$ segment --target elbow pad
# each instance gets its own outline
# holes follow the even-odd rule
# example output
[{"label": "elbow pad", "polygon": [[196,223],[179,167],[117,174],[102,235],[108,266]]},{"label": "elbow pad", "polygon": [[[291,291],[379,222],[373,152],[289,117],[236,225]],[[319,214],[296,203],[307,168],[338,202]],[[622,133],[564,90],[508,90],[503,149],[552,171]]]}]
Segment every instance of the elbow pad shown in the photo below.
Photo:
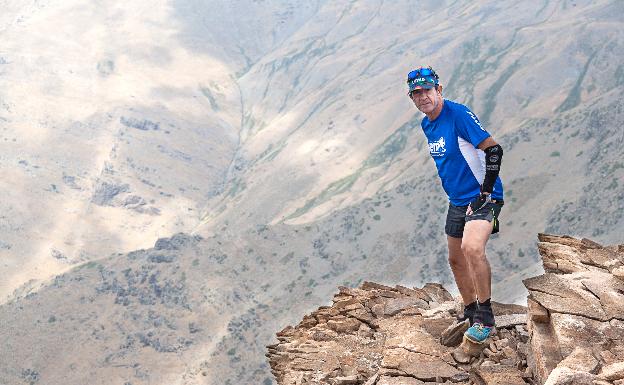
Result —
[{"label": "elbow pad", "polygon": [[481,187],[482,192],[492,193],[496,180],[499,174],[503,154],[503,150],[501,146],[497,144],[489,147],[484,150],[485,154],[486,168],[485,178]]}]

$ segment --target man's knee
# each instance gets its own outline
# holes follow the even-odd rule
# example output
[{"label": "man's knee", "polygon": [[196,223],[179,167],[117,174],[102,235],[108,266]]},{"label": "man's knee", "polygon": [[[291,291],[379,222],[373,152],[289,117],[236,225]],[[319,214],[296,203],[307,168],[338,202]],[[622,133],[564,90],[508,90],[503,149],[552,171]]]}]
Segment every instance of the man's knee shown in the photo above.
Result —
[{"label": "man's knee", "polygon": [[462,243],[461,248],[463,253],[468,259],[473,260],[478,259],[485,258],[485,250],[484,246],[479,243],[475,242],[466,241]]},{"label": "man's knee", "polygon": [[460,267],[458,268],[463,268],[466,264],[466,260],[463,254],[449,254],[448,260],[451,267],[451,268]]}]

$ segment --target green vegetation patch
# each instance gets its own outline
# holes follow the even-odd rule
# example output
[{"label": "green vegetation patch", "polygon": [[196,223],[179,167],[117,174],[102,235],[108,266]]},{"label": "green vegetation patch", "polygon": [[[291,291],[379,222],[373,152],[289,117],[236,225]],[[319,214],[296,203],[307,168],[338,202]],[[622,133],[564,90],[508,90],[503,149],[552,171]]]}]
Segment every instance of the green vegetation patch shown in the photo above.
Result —
[{"label": "green vegetation patch", "polygon": [[287,220],[296,218],[306,213],[311,209],[320,205],[326,202],[336,195],[346,192],[352,187],[365,170],[379,166],[383,164],[389,164],[395,159],[397,155],[404,151],[408,138],[415,127],[419,127],[420,115],[414,115],[411,119],[400,127],[387,138],[383,143],[379,145],[363,163],[361,167],[352,174],[332,183],[316,197],[307,201],[304,206],[299,208],[292,214],[285,219]]},{"label": "green vegetation patch", "polygon": [[504,85],[519,68],[519,61],[515,61],[510,67],[506,68],[496,81],[489,87],[485,94],[485,101],[484,110],[481,116],[481,120],[484,125],[489,124],[490,118],[494,110],[496,103],[497,96],[500,91]]},{"label": "green vegetation patch", "polygon": [[371,168],[392,160],[404,150],[409,136],[414,127],[418,126],[418,117],[415,117],[400,127],[391,135],[378,147],[373,152],[366,160],[363,165],[363,169]]},{"label": "green vegetation patch", "polygon": [[212,94],[209,88],[204,87],[200,87],[200,90],[203,95],[208,99],[210,104],[213,111],[219,111],[219,106],[216,101],[215,97]]},{"label": "green vegetation patch", "polygon": [[618,87],[624,85],[624,64],[620,64],[617,68],[614,75],[615,79],[615,86]]},{"label": "green vegetation patch", "polygon": [[246,184],[242,180],[237,178],[232,183],[232,185],[230,189],[227,194],[227,196],[234,197],[237,193],[241,192],[246,188]]},{"label": "green vegetation patch", "polygon": [[349,190],[360,176],[363,169],[360,169],[352,174],[337,181],[332,183],[316,197],[307,201],[303,207],[299,208],[292,214],[285,219],[289,220],[300,216],[307,212],[311,209],[327,201],[334,196]]},{"label": "green vegetation patch", "polygon": [[581,100],[581,88],[585,77],[592,60],[596,53],[590,55],[582,71],[567,97],[564,101],[556,110],[556,112],[564,112],[571,109],[576,107],[580,104]]},{"label": "green vegetation patch", "polygon": [[99,268],[101,265],[98,263],[94,261],[91,261],[80,265],[75,268],[75,271],[78,271],[84,269],[88,269]]}]

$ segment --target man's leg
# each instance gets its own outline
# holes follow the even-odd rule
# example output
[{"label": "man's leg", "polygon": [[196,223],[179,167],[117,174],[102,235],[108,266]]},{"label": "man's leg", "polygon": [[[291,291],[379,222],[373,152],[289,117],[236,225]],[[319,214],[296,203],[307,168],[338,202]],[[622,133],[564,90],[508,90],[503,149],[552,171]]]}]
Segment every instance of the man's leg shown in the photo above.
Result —
[{"label": "man's leg", "polygon": [[477,296],[481,303],[491,298],[491,271],[489,263],[486,257],[485,247],[491,233],[493,224],[486,220],[472,220],[465,223],[464,234],[461,243],[461,250],[471,268],[474,279],[474,284]]},{"label": "man's leg", "polygon": [[449,256],[449,263],[459,291],[463,301],[464,305],[468,305],[476,301],[476,295],[477,293],[470,265],[462,251],[462,238],[458,238],[447,235],[447,239]]},{"label": "man's leg", "polygon": [[466,222],[461,248],[469,263],[473,271],[479,306],[474,318],[475,323],[465,333],[466,338],[479,343],[485,341],[490,335],[494,327],[495,321],[490,302],[491,292],[491,271],[490,266],[485,254],[485,247],[492,230],[493,223],[486,220],[472,220]]}]

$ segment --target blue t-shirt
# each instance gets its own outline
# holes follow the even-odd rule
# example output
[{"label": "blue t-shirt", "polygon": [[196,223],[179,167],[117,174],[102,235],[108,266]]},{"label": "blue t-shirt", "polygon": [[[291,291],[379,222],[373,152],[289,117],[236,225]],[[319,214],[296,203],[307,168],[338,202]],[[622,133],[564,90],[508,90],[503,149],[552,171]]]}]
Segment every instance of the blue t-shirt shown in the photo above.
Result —
[{"label": "blue t-shirt", "polygon": [[[475,114],[465,106],[445,99],[441,113],[435,120],[431,121],[425,116],[421,123],[422,128],[427,138],[430,153],[435,162],[442,185],[449,198],[450,203],[456,206],[464,206],[480,194],[480,188],[485,176],[485,153],[476,147],[484,140],[491,136],[482,126]],[[503,187],[499,176],[495,183],[492,195],[492,199],[503,199]]]}]

